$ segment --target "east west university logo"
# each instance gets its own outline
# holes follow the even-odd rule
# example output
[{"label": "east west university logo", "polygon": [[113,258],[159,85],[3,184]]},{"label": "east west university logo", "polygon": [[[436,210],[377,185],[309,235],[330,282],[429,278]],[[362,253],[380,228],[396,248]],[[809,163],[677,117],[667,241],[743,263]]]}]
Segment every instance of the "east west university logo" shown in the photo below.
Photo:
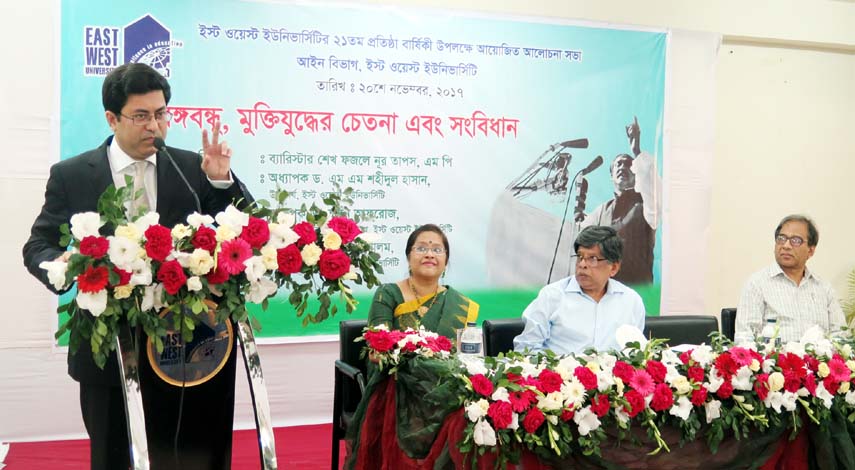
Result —
[{"label": "east west university logo", "polygon": [[166,78],[170,78],[171,72],[170,64],[172,48],[178,48],[183,46],[182,42],[171,40],[171,31],[152,16],[148,14],[122,28],[111,26],[84,26],[83,36],[84,46],[84,76],[105,76],[115,68],[124,63],[142,63],[152,66]]}]

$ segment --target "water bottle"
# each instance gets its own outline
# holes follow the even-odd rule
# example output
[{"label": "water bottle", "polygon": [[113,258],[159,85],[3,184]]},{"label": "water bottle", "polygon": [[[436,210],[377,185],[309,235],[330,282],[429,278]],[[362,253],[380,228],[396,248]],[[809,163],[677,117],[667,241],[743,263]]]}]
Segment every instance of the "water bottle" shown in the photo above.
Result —
[{"label": "water bottle", "polygon": [[463,330],[460,336],[460,341],[458,345],[458,352],[460,356],[467,357],[483,356],[482,345],[482,332],[475,322],[467,322],[466,326]]},{"label": "water bottle", "polygon": [[[761,342],[769,347],[775,346],[773,347],[778,348],[781,346],[781,340],[778,334],[776,318],[767,318],[765,324],[762,329],[761,334]],[[774,337],[774,344],[770,343]]]}]

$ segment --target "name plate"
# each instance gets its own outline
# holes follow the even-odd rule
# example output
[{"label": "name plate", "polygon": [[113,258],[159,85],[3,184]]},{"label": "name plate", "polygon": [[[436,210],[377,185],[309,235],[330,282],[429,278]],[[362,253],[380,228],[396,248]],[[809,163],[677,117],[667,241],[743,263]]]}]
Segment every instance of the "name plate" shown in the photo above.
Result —
[{"label": "name plate", "polygon": [[[208,310],[198,315],[201,321],[195,327],[192,341],[185,344],[180,331],[176,329],[167,330],[166,335],[162,337],[164,347],[162,352],[158,352],[151,338],[147,339],[146,348],[149,361],[155,373],[166,382],[177,387],[190,387],[202,384],[213,378],[223,367],[232,351],[234,343],[234,332],[231,321],[217,322],[215,312],[216,304],[207,300]],[[159,315],[171,322],[174,314],[171,310],[165,309]]]}]

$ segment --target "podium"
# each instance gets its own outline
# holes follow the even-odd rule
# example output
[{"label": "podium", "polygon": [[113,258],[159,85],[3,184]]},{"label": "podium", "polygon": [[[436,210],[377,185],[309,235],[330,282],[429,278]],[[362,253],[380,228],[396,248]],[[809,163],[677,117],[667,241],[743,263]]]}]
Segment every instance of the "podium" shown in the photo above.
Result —
[{"label": "podium", "polygon": [[[127,420],[130,451],[130,467],[135,470],[147,470],[151,468],[144,407],[144,399],[141,386],[141,373],[152,373],[141,361],[149,359],[140,354],[134,331],[128,326],[124,324],[116,338],[120,373]],[[252,402],[258,438],[261,466],[263,470],[277,470],[275,446],[267,392],[257,347],[252,329],[246,320],[234,324],[246,370]],[[183,402],[183,394],[186,383],[175,384],[165,379],[166,386],[178,388],[182,401],[179,405],[179,415]],[[180,362],[185,360],[185,346],[183,342],[172,344],[181,353]],[[228,428],[229,438],[232,430]]]}]

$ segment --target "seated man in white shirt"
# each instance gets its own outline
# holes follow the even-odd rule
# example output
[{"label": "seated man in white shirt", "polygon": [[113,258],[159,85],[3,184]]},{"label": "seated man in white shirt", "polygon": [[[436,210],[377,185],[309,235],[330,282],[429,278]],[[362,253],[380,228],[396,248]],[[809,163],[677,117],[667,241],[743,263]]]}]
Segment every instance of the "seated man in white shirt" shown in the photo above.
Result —
[{"label": "seated man in white shirt", "polygon": [[580,353],[591,346],[600,351],[619,348],[614,334],[619,326],[628,324],[644,330],[645,310],[641,297],[633,290],[613,278],[620,268],[623,243],[615,229],[605,226],[589,226],[580,232],[574,243],[576,263],[575,274],[543,287],[537,297],[526,309],[523,314],[525,325],[524,331],[514,339],[514,350],[536,352],[550,350],[558,354]]},{"label": "seated man in white shirt", "polygon": [[791,215],[784,218],[778,225],[774,233],[775,246],[774,253],[776,262],[749,277],[737,307],[735,339],[736,344],[755,341],[767,320],[774,319],[779,332],[778,336],[783,342],[798,341],[809,327],[817,325],[830,334],[837,334],[845,324],[844,315],[830,284],[820,279],[807,269],[806,262],[815,252],[819,237],[817,228],[811,219],[802,215]]}]

